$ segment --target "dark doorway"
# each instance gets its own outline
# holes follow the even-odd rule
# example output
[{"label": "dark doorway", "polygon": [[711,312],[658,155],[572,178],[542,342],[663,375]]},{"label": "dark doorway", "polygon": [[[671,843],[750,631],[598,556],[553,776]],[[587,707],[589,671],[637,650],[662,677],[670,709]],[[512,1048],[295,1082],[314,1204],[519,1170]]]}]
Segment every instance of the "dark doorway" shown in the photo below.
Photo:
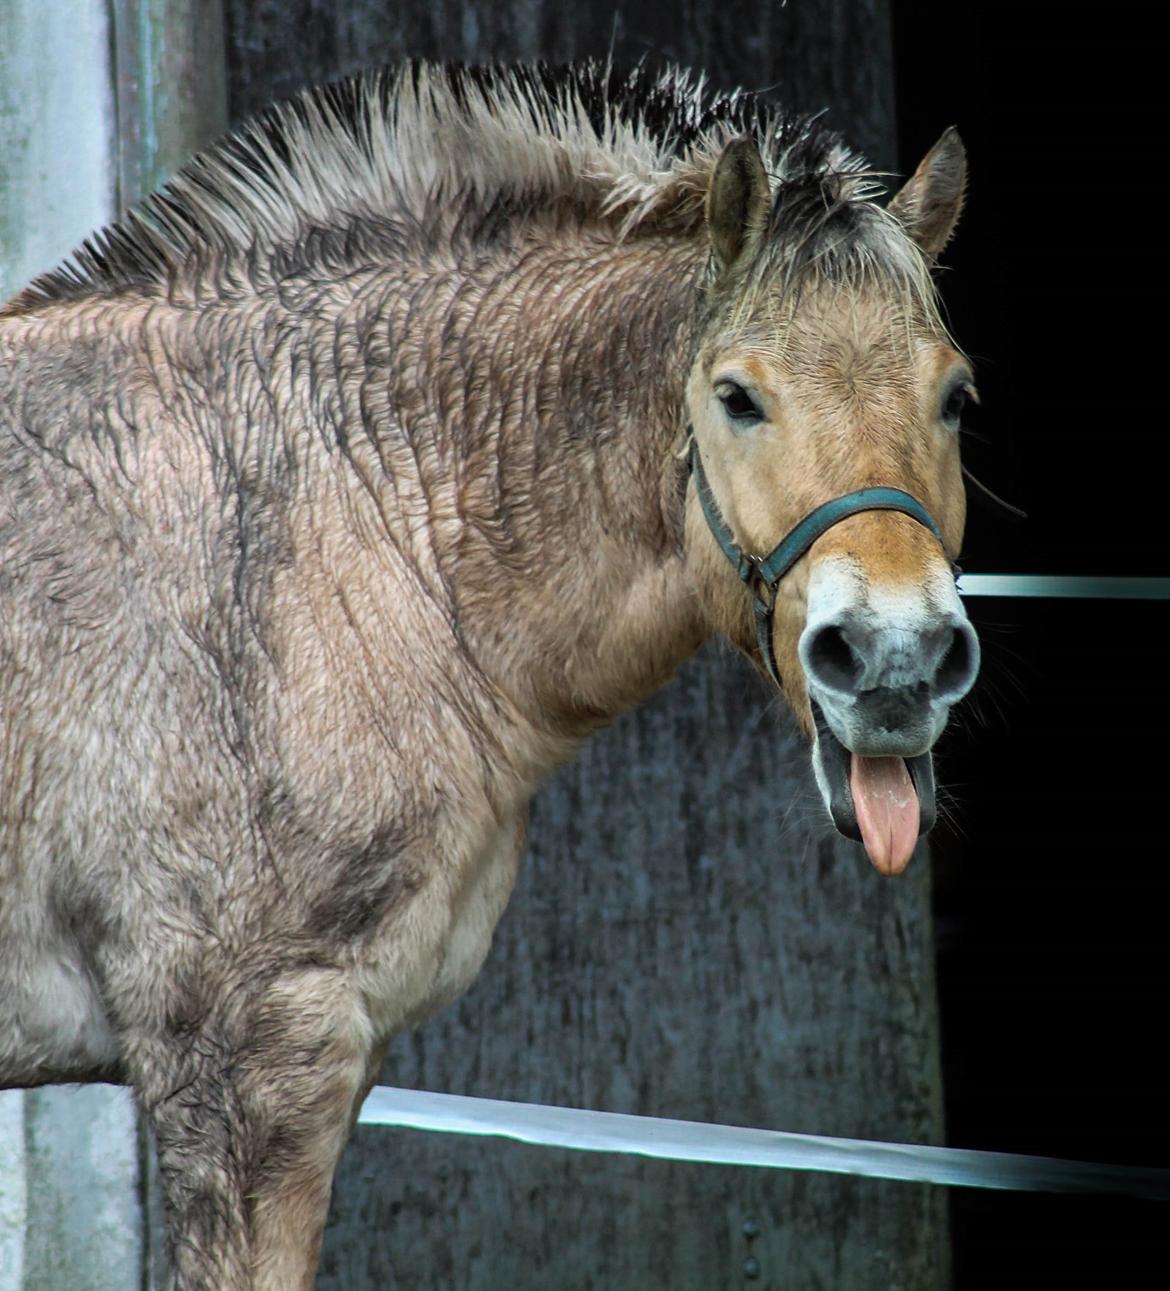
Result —
[{"label": "dark doorway", "polygon": [[[1098,575],[1166,575],[1159,312],[1166,285],[1159,228],[1166,187],[1160,68],[1166,50],[1145,7],[988,3],[941,6],[904,0],[894,5],[900,156],[910,166],[945,125],[958,123],[971,153],[970,207],[947,262],[944,287],[956,336],[976,360],[982,399],[963,452],[975,474],[1030,513],[1025,524],[974,498],[964,566],[971,571]],[[1164,831],[1167,603],[1154,601],[1000,599],[968,602],[984,643],[985,668],[965,734],[950,739],[939,772],[953,790],[955,824],[935,835],[935,894],[948,1140],[952,1145],[1161,1166],[1170,1160],[1161,1051],[1169,993],[1164,912],[1170,892]],[[1168,1248],[1162,1212],[1150,1203],[955,1191],[951,1198],[956,1291],[994,1286],[1128,1288],[1164,1285]]]}]

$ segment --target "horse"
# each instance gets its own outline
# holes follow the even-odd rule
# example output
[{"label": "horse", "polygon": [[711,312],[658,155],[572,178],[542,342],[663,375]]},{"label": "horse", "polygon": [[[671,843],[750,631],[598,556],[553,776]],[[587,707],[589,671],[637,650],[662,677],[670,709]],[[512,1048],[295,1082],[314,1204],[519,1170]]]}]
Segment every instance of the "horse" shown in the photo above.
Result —
[{"label": "horse", "polygon": [[975,377],[942,324],[933,271],[961,213],[967,163],[950,129],[888,202],[881,177],[820,120],[795,116],[749,92],[714,93],[681,68],[621,74],[609,65],[460,69],[413,63],[313,90],[250,121],[0,309],[0,1086],[103,1080],[130,1084],[157,1141],[173,1291],[270,1291],[312,1287],[335,1164],[390,1039],[459,996],[479,970],[516,877],[531,794],[590,734],[661,687],[706,638],[722,633],[785,699],[807,736],[827,822],[861,842],[878,872],[897,874],[935,815],[931,747],[976,676],[980,648],[957,595],[953,566],[966,518],[958,432]]}]

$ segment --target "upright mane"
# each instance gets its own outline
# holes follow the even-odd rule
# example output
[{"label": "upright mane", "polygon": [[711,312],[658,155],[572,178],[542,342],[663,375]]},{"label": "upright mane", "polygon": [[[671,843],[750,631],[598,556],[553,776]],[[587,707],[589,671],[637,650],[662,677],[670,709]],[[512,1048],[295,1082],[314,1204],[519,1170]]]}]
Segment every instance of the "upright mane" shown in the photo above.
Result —
[{"label": "upright mane", "polygon": [[623,239],[658,232],[698,232],[709,175],[722,145],[735,134],[751,134],[776,185],[776,211],[794,206],[784,193],[813,189],[837,210],[865,204],[879,191],[864,161],[814,118],[793,116],[748,91],[714,92],[682,68],[655,73],[643,65],[623,74],[606,64],[589,62],[565,67],[462,68],[412,62],[313,89],[265,111],[193,159],[169,183],[116,223],[87,240],[64,264],[34,281],[9,308],[131,289],[174,290],[212,275],[220,292],[233,283],[271,280],[290,271],[361,264],[375,253],[491,240],[527,221],[552,218],[598,222]]}]

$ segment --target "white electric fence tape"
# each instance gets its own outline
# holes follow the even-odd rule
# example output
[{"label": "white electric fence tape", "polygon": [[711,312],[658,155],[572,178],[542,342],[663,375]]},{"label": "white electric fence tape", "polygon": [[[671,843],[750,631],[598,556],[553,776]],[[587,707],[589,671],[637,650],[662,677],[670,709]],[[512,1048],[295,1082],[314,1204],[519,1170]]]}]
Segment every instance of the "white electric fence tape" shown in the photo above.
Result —
[{"label": "white electric fence tape", "polygon": [[[360,1110],[359,1124],[503,1137],[532,1145],[590,1151],[625,1153],[670,1160],[816,1171],[944,1185],[1027,1191],[1119,1194],[1162,1200],[1170,1199],[1170,1171],[933,1146],[876,1142],[511,1102],[379,1086],[373,1089]],[[958,587],[962,595],[996,597],[1077,597],[1131,599],[1170,599],[1170,578],[962,574]]]},{"label": "white electric fence tape", "polygon": [[995,597],[1081,598],[1132,599],[1170,599],[1170,578],[1148,577],[1127,577],[1059,576],[1020,574],[964,574],[959,577],[958,588],[961,595]]},{"label": "white electric fence tape", "polygon": [[590,1151],[624,1153],[669,1160],[817,1171],[954,1186],[1069,1193],[1106,1193],[1170,1200],[1170,1171],[960,1149],[828,1137],[478,1098],[380,1086],[373,1088],[359,1114],[359,1124],[503,1137],[532,1145]]}]

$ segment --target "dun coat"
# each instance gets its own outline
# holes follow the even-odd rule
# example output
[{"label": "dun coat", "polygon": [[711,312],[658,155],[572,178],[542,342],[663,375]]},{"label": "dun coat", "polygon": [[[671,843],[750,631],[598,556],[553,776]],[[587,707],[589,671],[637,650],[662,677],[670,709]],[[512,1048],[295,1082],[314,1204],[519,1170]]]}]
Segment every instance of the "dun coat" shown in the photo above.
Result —
[{"label": "dun coat", "polygon": [[687,460],[697,461],[737,546],[762,555],[809,510],[846,491],[881,486],[912,493],[939,530],[895,510],[854,513],[819,538],[780,583],[766,635],[788,698],[808,733],[829,819],[861,837],[879,870],[899,870],[933,810],[929,750],[979,662],[949,571],[965,519],[956,429],[973,377],[939,324],[929,270],[957,220],[965,177],[961,144],[948,132],[888,207],[864,164],[828,132],[744,94],[710,95],[680,73],[620,77],[607,68],[462,72],[416,66],[309,93],[196,159],[169,187],[0,311],[0,1085],[99,1080],[132,1083],[157,1137],[176,1291],[311,1287],[335,1162],[389,1037],[451,1001],[477,973],[513,883],[533,788],[590,733],[648,695],[716,630],[763,666],[750,597],[705,519]]}]

